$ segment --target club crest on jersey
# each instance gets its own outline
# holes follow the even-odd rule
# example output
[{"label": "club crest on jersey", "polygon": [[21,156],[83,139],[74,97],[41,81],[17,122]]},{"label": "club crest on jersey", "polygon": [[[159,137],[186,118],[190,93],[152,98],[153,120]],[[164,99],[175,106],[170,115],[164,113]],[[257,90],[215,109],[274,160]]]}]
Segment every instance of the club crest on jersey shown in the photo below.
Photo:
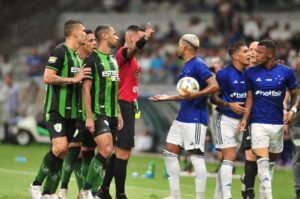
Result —
[{"label": "club crest on jersey", "polygon": [[57,57],[51,56],[50,56],[48,60],[48,62],[52,64],[56,62],[57,61]]},{"label": "club crest on jersey", "polygon": [[59,133],[61,132],[62,128],[62,124],[60,123],[56,123],[54,126],[55,131]]}]

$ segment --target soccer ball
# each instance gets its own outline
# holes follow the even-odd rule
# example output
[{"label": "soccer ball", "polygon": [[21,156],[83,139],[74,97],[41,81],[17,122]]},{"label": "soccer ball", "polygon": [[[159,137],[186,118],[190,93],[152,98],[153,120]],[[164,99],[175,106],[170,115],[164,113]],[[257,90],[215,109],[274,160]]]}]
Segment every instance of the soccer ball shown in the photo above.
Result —
[{"label": "soccer ball", "polygon": [[183,94],[182,88],[183,89],[184,89],[191,92],[195,92],[199,91],[199,85],[196,79],[195,79],[191,77],[184,77],[178,81],[177,86],[177,91],[179,95]]}]

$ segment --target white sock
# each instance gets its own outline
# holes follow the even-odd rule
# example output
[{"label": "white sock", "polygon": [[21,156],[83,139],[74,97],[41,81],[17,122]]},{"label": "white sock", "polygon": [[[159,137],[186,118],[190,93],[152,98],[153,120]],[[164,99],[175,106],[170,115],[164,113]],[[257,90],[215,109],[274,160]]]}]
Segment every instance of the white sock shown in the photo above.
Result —
[{"label": "white sock", "polygon": [[180,177],[180,167],[178,159],[178,154],[173,153],[166,150],[164,150],[163,153],[164,158],[167,172],[169,177],[168,178],[170,189],[170,195],[175,198],[178,199],[182,198],[181,197],[180,188],[179,175]]},{"label": "white sock", "polygon": [[[259,189],[259,195],[258,199],[265,199],[265,195],[268,195],[267,194],[267,193],[265,194],[265,190],[264,189],[261,183],[260,182]],[[272,180],[274,171],[275,166],[275,162],[269,162],[269,172]],[[269,194],[270,196],[270,193]]]},{"label": "white sock", "polygon": [[221,173],[220,169],[221,170],[219,167],[216,179],[216,184],[214,196],[214,199],[222,199],[222,193],[221,180],[221,176],[220,171]]},{"label": "white sock", "polygon": [[273,175],[275,167],[275,162],[269,162],[269,172],[272,179],[273,177]]},{"label": "white sock", "polygon": [[259,182],[259,190],[258,195],[258,199],[265,199],[264,189],[261,182],[260,184]]},{"label": "white sock", "polygon": [[232,174],[234,162],[233,162],[229,160],[223,160],[220,170],[221,182],[223,193],[223,199],[233,198],[232,197],[231,191],[232,185]]},{"label": "white sock", "polygon": [[194,167],[195,173],[195,181],[196,195],[196,199],[204,199],[206,187],[207,173],[205,162],[203,156],[193,155],[191,157],[191,161]]},{"label": "white sock", "polygon": [[257,160],[258,170],[258,176],[260,180],[260,182],[263,187],[264,191],[263,191],[267,199],[273,199],[272,195],[271,182],[272,179],[271,178],[269,170],[269,159],[267,158],[261,158]]}]

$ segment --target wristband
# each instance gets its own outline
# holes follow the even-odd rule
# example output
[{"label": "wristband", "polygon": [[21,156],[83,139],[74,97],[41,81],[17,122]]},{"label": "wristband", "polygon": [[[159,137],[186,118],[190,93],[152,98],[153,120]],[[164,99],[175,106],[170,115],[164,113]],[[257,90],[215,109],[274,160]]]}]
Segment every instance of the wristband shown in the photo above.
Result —
[{"label": "wristband", "polygon": [[140,39],[135,42],[135,46],[139,49],[143,49],[143,48],[147,42],[148,41],[144,38],[146,37],[141,37]]},{"label": "wristband", "polygon": [[296,113],[297,113],[297,109],[294,105],[291,109],[291,111],[295,112]]}]

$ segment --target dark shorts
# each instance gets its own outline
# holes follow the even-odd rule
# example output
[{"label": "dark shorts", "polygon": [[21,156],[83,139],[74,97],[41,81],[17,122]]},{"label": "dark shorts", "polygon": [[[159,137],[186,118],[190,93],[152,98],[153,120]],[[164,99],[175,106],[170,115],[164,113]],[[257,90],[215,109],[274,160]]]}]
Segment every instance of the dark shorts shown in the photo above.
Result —
[{"label": "dark shorts", "polygon": [[77,128],[80,133],[81,133],[82,137],[82,146],[89,148],[95,148],[96,146],[96,144],[94,140],[93,134],[88,131],[88,129],[86,129],[85,125],[85,121],[79,120],[78,120],[77,124]]},{"label": "dark shorts", "polygon": [[241,148],[240,146],[241,150],[250,150],[251,148],[251,141],[250,130],[248,127],[247,131],[243,132],[243,134],[241,146]]},{"label": "dark shorts", "polygon": [[128,102],[119,100],[119,104],[123,120],[123,128],[116,134],[115,141],[115,146],[125,149],[130,149],[134,147],[135,126],[135,116],[133,103]]},{"label": "dark shorts", "polygon": [[114,137],[118,132],[118,118],[116,117],[109,117],[102,115],[98,115],[95,121],[95,130],[94,137],[95,137],[104,133],[111,132]]},{"label": "dark shorts", "polygon": [[76,137],[75,131],[77,134],[76,129],[77,131],[76,124],[76,119],[70,119],[61,117],[58,113],[54,112],[53,112],[51,113],[50,114],[50,118],[47,122],[46,120],[46,126],[49,132],[50,137],[51,139],[61,137],[67,137],[68,142],[71,142],[75,134]]}]

